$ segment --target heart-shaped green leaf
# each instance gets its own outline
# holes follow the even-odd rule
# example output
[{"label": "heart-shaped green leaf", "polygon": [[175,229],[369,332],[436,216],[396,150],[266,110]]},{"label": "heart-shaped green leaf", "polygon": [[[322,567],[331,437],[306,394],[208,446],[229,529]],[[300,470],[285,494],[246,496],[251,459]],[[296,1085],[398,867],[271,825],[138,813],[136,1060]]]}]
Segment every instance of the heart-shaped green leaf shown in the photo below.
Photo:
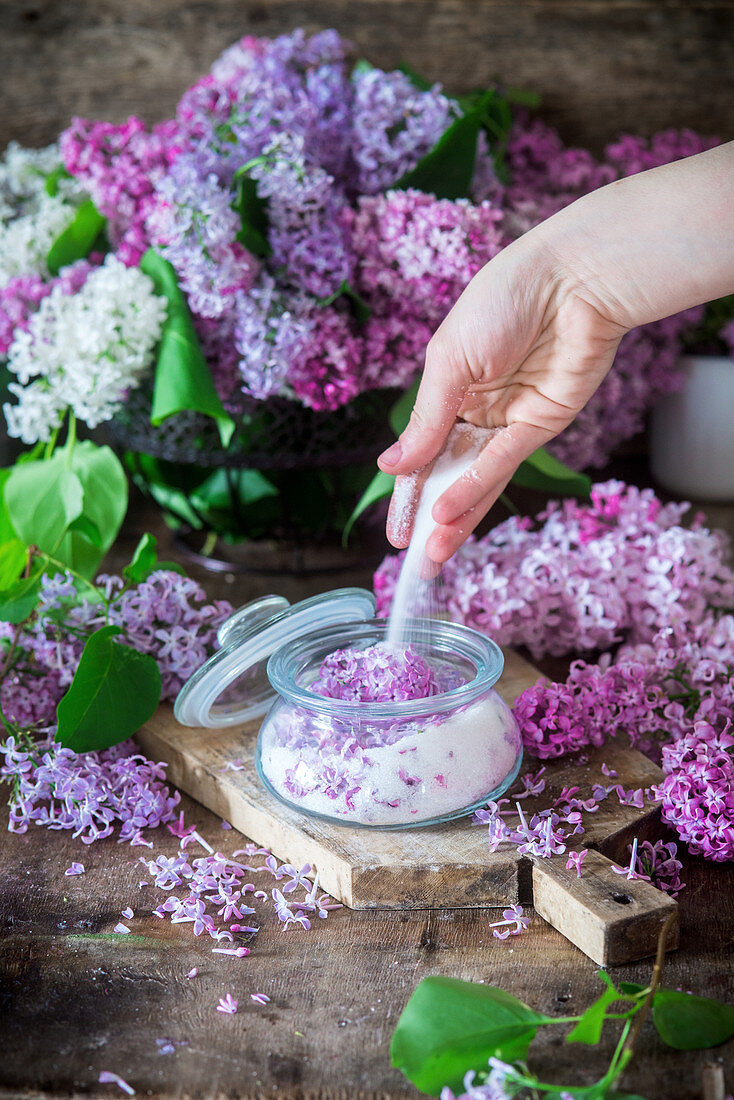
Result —
[{"label": "heart-shaped green leaf", "polygon": [[586,475],[572,470],[549,453],[544,447],[539,448],[523,462],[513,476],[513,483],[520,486],[539,490],[544,492],[575,496],[585,499],[589,498],[591,490],[591,479]]},{"label": "heart-shaped green leaf", "polygon": [[379,469],[365,490],[345,525],[342,536],[342,541],[345,546],[356,521],[369,507],[392,494],[395,480],[394,476],[387,474]]},{"label": "heart-shaped green leaf", "polygon": [[442,977],[428,977],[418,985],[401,1015],[391,1043],[392,1064],[398,1068],[422,1091],[437,1095],[444,1085],[459,1089],[467,1070],[486,1071],[489,1057],[496,1056],[507,1062],[524,1060],[538,1026],[549,1021],[548,1017],[539,1014],[505,991],[481,984]]},{"label": "heart-shaped green leaf", "polygon": [[25,566],[28,556],[28,549],[22,541],[16,538],[0,543],[0,590],[4,590],[10,587],[17,581]]},{"label": "heart-shaped green leaf", "polygon": [[104,749],[129,738],[152,716],[159,702],[161,689],[161,674],[154,659],[114,640],[121,630],[114,626],[104,626],[88,637],[71,685],[57,707],[58,728],[55,740],[76,753]]},{"label": "heart-shaped green leaf", "polygon": [[660,1036],[667,1045],[679,1050],[707,1049],[724,1043],[734,1035],[734,1007],[714,1000],[663,988],[658,990],[654,996],[652,1014],[654,1024]]},{"label": "heart-shaped green leaf", "polygon": [[84,490],[79,477],[66,463],[65,455],[59,451],[50,460],[37,460],[13,466],[5,484],[4,498],[10,520],[19,538],[28,546],[35,546],[43,552],[54,556],[69,527],[83,512]]},{"label": "heart-shaped green leaf", "polygon": [[22,578],[0,593],[0,621],[15,624],[23,622],[30,616],[37,606],[43,569],[39,567],[27,577]]}]

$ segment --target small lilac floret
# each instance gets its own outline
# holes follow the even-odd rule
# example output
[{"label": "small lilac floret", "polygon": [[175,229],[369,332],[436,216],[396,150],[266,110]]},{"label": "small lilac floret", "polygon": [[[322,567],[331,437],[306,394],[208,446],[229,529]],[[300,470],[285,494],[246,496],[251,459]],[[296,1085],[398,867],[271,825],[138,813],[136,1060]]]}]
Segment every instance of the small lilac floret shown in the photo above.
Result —
[{"label": "small lilac floret", "polygon": [[99,1084],[115,1084],[124,1092],[129,1096],[135,1096],[135,1091],[121,1076],[109,1071],[101,1071],[98,1078]]},{"label": "small lilac floret", "polygon": [[396,702],[427,698],[438,693],[440,689],[435,673],[427,662],[410,647],[404,650],[395,650],[382,642],[362,650],[353,648],[338,650],[324,658],[318,676],[309,687],[316,693],[330,698],[354,702]]}]

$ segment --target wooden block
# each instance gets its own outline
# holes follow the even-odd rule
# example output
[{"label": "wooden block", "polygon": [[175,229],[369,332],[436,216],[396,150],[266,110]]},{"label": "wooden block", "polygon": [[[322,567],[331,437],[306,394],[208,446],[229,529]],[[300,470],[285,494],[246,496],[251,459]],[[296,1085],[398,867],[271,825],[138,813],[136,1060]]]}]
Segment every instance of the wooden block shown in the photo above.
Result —
[{"label": "wooden block", "polygon": [[[625,961],[654,951],[654,930],[659,922],[649,897],[646,908],[637,899],[637,890],[652,891],[658,903],[662,896],[643,883],[630,883],[612,874],[603,856],[590,852],[583,867],[606,868],[606,878],[590,901],[590,871],[580,880],[565,870],[565,856],[535,866],[512,848],[489,852],[485,829],[465,818],[439,826],[385,831],[334,824],[307,816],[275,799],[259,782],[253,765],[257,725],[210,730],[185,728],[175,721],[171,707],[162,707],[136,736],[149,757],[167,761],[170,780],[280,858],[301,867],[306,862],[318,870],[321,887],[352,909],[449,908],[533,903],[534,883],[540,885],[538,909],[568,937],[597,961]],[[554,803],[564,788],[578,788],[580,798],[588,797],[594,784],[610,782],[601,771],[602,762],[618,774],[616,781],[628,788],[648,787],[661,780],[661,771],[642,755],[614,742],[590,753],[584,762],[562,760],[548,763],[543,774],[547,784],[541,795],[522,802],[528,816]],[[578,836],[578,845],[602,848],[621,862],[632,836],[650,837],[659,825],[659,809],[646,803],[643,809],[622,805],[612,794],[594,814],[584,814],[585,833]],[[498,689],[508,703],[539,678],[536,668],[510,650]],[[634,898],[623,906],[613,900],[614,893]],[[227,767],[239,757],[244,767],[234,772]],[[665,912],[674,903],[662,898]]]},{"label": "wooden block", "polygon": [[[539,914],[594,961],[603,966],[612,966],[637,960],[655,954],[661,928],[671,912],[677,912],[676,902],[644,880],[628,880],[612,870],[613,862],[598,852],[590,850],[583,861],[580,878],[573,870],[567,870],[562,860],[537,860],[532,870],[534,906]],[[668,950],[678,947],[678,924],[677,919],[668,935]]]}]

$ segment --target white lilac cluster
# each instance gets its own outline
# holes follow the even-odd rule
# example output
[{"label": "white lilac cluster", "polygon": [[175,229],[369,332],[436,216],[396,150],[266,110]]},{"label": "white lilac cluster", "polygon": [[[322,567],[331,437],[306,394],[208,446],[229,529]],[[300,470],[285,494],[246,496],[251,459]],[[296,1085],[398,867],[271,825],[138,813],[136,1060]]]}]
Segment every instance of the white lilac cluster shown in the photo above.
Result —
[{"label": "white lilac cluster", "polygon": [[52,244],[73,219],[80,195],[79,186],[74,180],[59,178],[55,195],[50,195],[46,187],[46,177],[60,166],[60,154],[56,144],[40,150],[25,149],[12,142],[0,162],[0,286],[16,276],[32,274],[48,275],[46,260]]},{"label": "white lilac cluster", "polygon": [[151,363],[166,314],[165,300],[155,295],[151,281],[136,268],[128,268],[111,254],[99,268],[93,271],[77,294],[69,295],[58,285],[45,297],[25,330],[17,330],[8,353],[8,368],[18,379],[7,386],[18,404],[4,404],[9,434],[28,444],[48,440],[62,422],[67,409],[92,428],[113,416],[129,391],[137,386]]}]

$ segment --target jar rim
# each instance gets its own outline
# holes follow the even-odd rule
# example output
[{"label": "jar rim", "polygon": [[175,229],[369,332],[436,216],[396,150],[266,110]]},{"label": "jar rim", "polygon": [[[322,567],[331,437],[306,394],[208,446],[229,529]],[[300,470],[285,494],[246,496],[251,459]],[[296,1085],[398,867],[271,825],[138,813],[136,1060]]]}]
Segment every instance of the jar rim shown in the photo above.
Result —
[{"label": "jar rim", "polygon": [[493,687],[500,678],[504,665],[504,656],[499,646],[487,636],[467,626],[439,619],[415,618],[408,623],[410,641],[422,644],[439,642],[474,664],[477,674],[468,682],[448,691],[420,699],[383,702],[369,702],[333,699],[312,691],[297,682],[297,678],[308,658],[328,640],[332,647],[328,652],[348,646],[350,642],[372,635],[374,644],[385,637],[388,621],[382,618],[323,627],[284,644],[268,659],[267,674],[274,689],[290,702],[331,717],[353,718],[368,705],[371,719],[419,718],[439,714],[470,703]]}]

